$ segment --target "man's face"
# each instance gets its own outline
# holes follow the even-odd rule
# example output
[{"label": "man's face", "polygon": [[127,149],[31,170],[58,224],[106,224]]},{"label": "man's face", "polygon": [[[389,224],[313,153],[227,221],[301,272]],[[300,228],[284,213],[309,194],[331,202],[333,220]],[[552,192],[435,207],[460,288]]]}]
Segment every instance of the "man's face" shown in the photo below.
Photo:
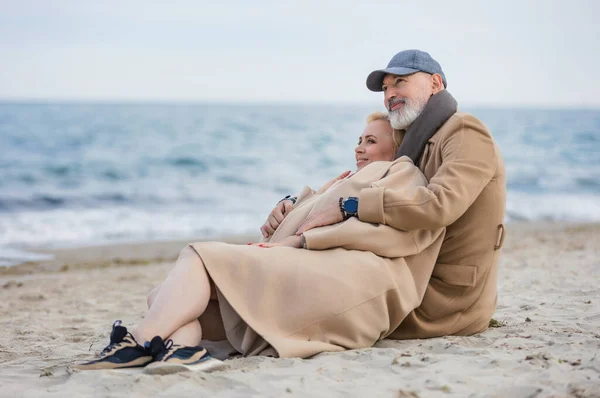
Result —
[{"label": "man's face", "polygon": [[422,72],[418,72],[410,75],[400,76],[388,74],[383,80],[382,87],[384,94],[384,103],[390,114],[390,121],[393,128],[403,130],[407,129],[421,113],[430,97],[434,91],[432,85],[432,75]]}]

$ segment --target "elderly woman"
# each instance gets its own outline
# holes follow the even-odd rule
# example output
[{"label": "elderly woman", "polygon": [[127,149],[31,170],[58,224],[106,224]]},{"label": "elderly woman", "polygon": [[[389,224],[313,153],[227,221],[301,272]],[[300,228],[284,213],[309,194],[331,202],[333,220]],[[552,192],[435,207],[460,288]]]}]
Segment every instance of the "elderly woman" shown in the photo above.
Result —
[{"label": "elderly woman", "polygon": [[401,137],[397,131],[393,131],[385,114],[371,115],[355,150],[357,171],[349,177],[346,172],[317,191],[306,187],[297,198],[293,210],[288,207],[278,221],[268,221],[269,227],[262,226],[265,243],[249,245],[234,245],[217,242],[194,243],[184,248],[166,279],[149,297],[149,311],[140,324],[130,332],[117,321],[113,326],[110,343],[96,360],[76,366],[81,369],[99,369],[144,366],[147,373],[167,373],[187,369],[209,370],[222,366],[221,362],[213,358],[199,345],[202,338],[210,340],[227,340],[236,351],[244,355],[268,355],[278,357],[308,357],[324,351],[338,351],[368,347],[391,334],[423,298],[445,230],[404,232],[382,224],[363,223],[353,216],[352,208],[339,200],[344,222],[296,234],[304,220],[332,198],[353,198],[363,189],[382,190],[391,184],[410,190],[427,183],[423,175],[407,156],[393,161]]}]

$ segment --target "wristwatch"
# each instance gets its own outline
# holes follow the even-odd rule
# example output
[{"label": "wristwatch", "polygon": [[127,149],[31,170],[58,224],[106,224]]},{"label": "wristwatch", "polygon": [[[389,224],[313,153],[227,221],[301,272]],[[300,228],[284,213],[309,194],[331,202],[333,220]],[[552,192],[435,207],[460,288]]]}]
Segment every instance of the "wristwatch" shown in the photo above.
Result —
[{"label": "wristwatch", "polygon": [[346,220],[352,217],[358,217],[358,197],[349,197],[345,199],[341,197],[339,199],[340,209],[342,213],[343,219]]}]

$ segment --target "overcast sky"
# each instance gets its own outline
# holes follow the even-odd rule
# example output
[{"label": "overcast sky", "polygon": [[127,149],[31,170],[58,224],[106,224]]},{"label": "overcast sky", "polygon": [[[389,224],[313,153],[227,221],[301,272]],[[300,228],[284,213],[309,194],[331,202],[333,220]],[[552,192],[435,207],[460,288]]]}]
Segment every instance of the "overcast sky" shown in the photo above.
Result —
[{"label": "overcast sky", "polygon": [[206,1],[48,0],[0,0],[0,99],[116,100],[285,102],[381,102],[381,93],[370,93],[365,86],[366,75],[373,70],[383,68],[396,52],[410,47],[426,50],[441,63],[448,79],[448,90],[464,105],[600,107],[600,22],[600,0],[508,0],[351,1],[305,0]]}]

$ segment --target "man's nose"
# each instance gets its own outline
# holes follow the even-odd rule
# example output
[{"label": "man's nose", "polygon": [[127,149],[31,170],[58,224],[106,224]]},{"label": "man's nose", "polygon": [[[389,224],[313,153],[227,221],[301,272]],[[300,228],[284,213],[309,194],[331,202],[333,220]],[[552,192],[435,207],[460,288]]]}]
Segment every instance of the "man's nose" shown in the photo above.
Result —
[{"label": "man's nose", "polygon": [[396,98],[396,95],[390,90],[384,94],[384,104],[387,110],[388,109],[389,111],[389,104],[390,100],[392,100]]}]

